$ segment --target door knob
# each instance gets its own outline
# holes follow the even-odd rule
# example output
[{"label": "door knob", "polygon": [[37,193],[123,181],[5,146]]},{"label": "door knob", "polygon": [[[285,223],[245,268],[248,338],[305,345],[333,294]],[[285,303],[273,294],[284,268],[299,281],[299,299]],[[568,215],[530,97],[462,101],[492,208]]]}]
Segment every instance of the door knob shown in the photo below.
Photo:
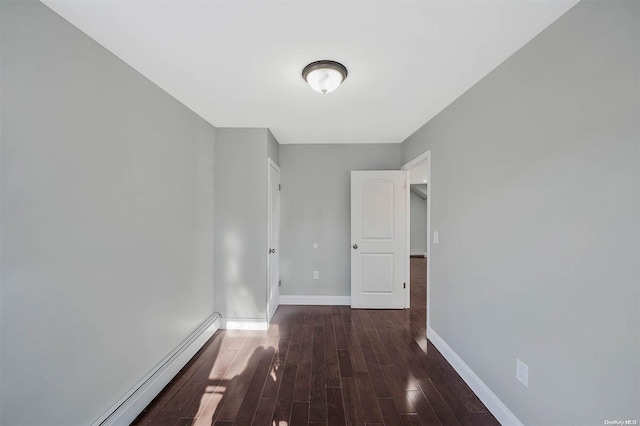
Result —
[{"label": "door knob", "polygon": [[275,253],[276,251],[276,249],[272,249],[272,253]]},{"label": "door knob", "polygon": [[273,253],[273,249],[269,248],[269,254],[272,254]]},{"label": "door knob", "polygon": [[353,247],[353,249],[358,249],[358,245],[356,244],[354,244]]}]

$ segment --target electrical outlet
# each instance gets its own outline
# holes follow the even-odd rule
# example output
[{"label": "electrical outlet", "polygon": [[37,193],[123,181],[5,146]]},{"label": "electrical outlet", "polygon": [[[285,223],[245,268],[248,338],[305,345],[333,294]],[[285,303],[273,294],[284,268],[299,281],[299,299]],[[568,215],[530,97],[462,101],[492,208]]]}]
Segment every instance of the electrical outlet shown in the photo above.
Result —
[{"label": "electrical outlet", "polygon": [[438,231],[434,231],[433,234],[433,243],[435,244],[439,244],[439,235]]},{"label": "electrical outlet", "polygon": [[528,366],[520,360],[516,358],[516,376],[517,380],[521,382],[525,387],[528,387]]},{"label": "electrical outlet", "polygon": [[319,278],[319,271],[313,271],[313,278],[314,280],[318,280]]}]

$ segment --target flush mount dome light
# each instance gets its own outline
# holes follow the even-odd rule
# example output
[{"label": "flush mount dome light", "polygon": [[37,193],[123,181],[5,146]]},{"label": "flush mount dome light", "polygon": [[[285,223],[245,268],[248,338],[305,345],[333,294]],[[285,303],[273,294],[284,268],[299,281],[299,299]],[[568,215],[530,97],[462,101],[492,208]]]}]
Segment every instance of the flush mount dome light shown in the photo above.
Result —
[{"label": "flush mount dome light", "polygon": [[333,91],[346,79],[348,72],[345,66],[337,62],[329,60],[321,60],[309,64],[303,69],[302,74],[303,79],[310,85],[313,90],[325,94]]}]

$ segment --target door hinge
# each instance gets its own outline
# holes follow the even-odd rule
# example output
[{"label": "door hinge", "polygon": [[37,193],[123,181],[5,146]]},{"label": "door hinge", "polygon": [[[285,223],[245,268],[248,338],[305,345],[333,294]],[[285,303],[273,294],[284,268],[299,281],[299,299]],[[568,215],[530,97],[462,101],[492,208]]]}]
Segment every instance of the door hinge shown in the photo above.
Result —
[{"label": "door hinge", "polygon": [[282,282],[283,281],[279,280],[279,287],[281,287]]},{"label": "door hinge", "polygon": [[403,283],[403,288],[406,289],[406,283]]},{"label": "door hinge", "polygon": [[406,181],[405,183],[404,181],[403,188],[404,189],[408,188],[407,187]]},{"label": "door hinge", "polygon": [[278,185],[278,189],[280,192],[281,188],[281,184]]}]

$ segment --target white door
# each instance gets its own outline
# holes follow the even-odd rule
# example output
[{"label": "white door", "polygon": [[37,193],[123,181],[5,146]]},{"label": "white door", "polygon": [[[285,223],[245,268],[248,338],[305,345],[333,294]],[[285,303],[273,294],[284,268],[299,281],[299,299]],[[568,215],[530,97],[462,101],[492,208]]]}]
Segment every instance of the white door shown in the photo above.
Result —
[{"label": "white door", "polygon": [[279,259],[280,249],[279,245],[280,227],[280,168],[269,158],[268,180],[269,184],[268,197],[268,283],[267,288],[268,318],[270,321],[279,304]]},{"label": "white door", "polygon": [[407,254],[406,171],[351,171],[351,307],[359,308],[401,309],[405,307],[406,260]]}]

